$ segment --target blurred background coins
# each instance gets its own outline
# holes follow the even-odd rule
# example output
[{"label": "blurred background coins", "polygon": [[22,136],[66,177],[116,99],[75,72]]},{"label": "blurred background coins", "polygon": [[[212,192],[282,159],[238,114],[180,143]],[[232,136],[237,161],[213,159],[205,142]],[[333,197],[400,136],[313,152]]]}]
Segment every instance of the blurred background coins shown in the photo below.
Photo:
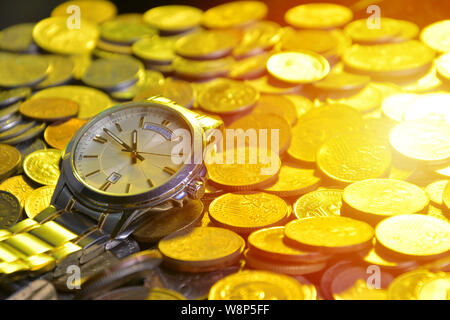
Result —
[{"label": "blurred background coins", "polygon": [[266,16],[268,9],[264,3],[257,1],[233,1],[228,3],[222,4],[212,8],[206,11],[203,16],[203,25],[208,28],[213,29],[226,29],[232,27],[242,27],[250,24],[262,19]]},{"label": "blurred background coins", "polygon": [[312,29],[325,29],[343,26],[353,18],[353,14],[351,10],[346,7],[339,5],[327,3],[311,3],[309,4],[299,5],[289,9],[285,14],[284,18],[287,23],[297,28]]},{"label": "blurred background coins", "polygon": [[143,20],[148,24],[158,29],[162,32],[169,33],[178,33],[187,31],[200,25],[203,13],[200,9],[191,6],[177,5],[169,5],[165,6],[161,6],[151,9],[144,13]]}]

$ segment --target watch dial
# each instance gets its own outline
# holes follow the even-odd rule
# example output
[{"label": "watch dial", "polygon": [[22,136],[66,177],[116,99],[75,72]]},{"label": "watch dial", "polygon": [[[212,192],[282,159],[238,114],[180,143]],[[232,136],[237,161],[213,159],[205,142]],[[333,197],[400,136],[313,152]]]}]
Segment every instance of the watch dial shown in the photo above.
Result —
[{"label": "watch dial", "polygon": [[143,193],[162,185],[170,180],[184,164],[174,164],[171,157],[186,157],[181,153],[172,156],[173,149],[180,141],[171,136],[175,129],[184,129],[191,132],[186,122],[175,113],[167,109],[146,106],[148,107],[133,107],[122,109],[98,119],[95,123],[91,124],[89,128],[76,144],[74,155],[74,163],[76,172],[83,182],[91,188],[101,192],[119,195],[131,195]]}]

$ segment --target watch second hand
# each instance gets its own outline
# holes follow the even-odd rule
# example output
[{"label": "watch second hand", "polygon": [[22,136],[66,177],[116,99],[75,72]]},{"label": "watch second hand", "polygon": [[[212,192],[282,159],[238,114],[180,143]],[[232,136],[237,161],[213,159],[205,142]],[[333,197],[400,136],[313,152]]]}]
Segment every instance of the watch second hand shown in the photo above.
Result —
[{"label": "watch second hand", "polygon": [[107,134],[114,140],[123,147],[125,148],[125,151],[133,153],[135,156],[137,158],[142,161],[146,159],[136,152],[127,144],[114,134],[106,128],[103,128],[103,131]]},{"label": "watch second hand", "polygon": [[[140,151],[136,151],[137,154],[145,154],[152,155],[165,156],[169,156],[167,157],[174,155],[172,154],[168,154],[158,153],[146,152]],[[124,151],[129,152],[128,150],[124,149],[121,150]],[[183,156],[183,154],[179,154],[179,156]]]}]

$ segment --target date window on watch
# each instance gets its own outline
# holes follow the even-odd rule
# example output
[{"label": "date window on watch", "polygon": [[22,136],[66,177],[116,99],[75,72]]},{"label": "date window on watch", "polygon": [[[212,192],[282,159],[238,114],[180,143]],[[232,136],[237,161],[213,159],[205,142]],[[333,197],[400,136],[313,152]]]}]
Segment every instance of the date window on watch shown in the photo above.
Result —
[{"label": "date window on watch", "polygon": [[121,175],[115,172],[113,172],[107,179],[110,183],[115,184],[121,177]]}]

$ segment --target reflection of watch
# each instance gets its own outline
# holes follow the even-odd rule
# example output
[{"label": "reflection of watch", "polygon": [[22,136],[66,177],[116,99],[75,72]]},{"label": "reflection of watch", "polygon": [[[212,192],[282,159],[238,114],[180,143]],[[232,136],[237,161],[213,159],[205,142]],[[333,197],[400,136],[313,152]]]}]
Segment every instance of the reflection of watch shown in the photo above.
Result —
[{"label": "reflection of watch", "polygon": [[[87,250],[97,244],[106,244],[110,240],[124,239],[136,229],[151,212],[168,210],[174,206],[182,206],[186,199],[198,199],[203,195],[206,170],[204,164],[195,152],[199,151],[194,145],[200,146],[200,154],[209,140],[205,133],[207,129],[223,128],[222,122],[188,110],[163,97],[153,97],[144,102],[135,102],[112,107],[101,113],[80,129],[70,142],[63,157],[61,174],[52,199],[52,206],[39,214],[33,220],[27,219],[12,227],[9,231],[0,230],[0,273],[10,273],[14,271],[39,268],[41,259],[44,266],[51,260],[57,260],[81,248]],[[187,148],[178,149],[181,140],[190,142]],[[8,257],[5,250],[16,256]],[[184,132],[184,137],[179,136],[178,132]],[[186,140],[186,133],[190,136]]]}]

